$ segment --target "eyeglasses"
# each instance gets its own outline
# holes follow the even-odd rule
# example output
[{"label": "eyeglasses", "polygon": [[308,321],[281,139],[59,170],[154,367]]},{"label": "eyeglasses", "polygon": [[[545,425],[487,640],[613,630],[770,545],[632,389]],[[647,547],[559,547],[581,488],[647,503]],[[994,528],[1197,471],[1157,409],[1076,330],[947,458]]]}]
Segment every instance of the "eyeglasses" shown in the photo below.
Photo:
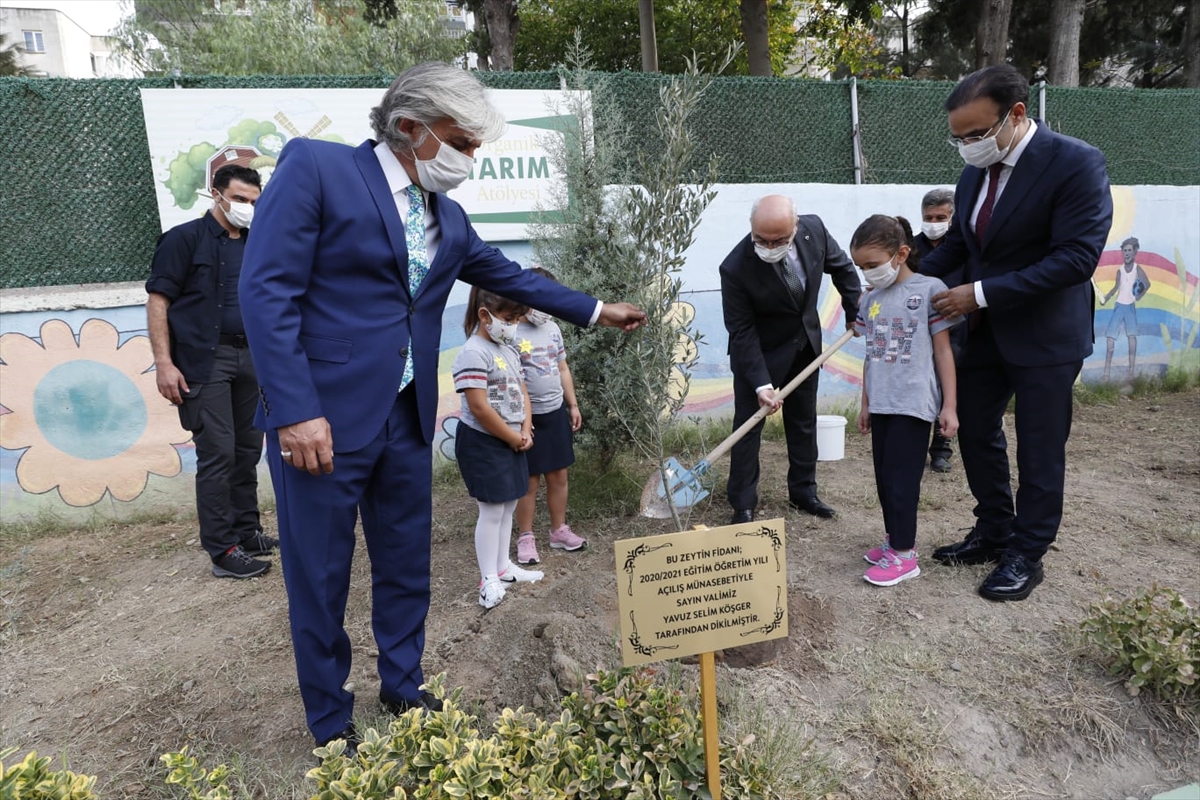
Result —
[{"label": "eyeglasses", "polygon": [[784,237],[772,240],[767,240],[752,233],[752,241],[756,244],[771,249],[790,244],[795,234],[794,233]]},{"label": "eyeglasses", "polygon": [[1011,113],[1012,108],[1010,107],[999,120],[982,134],[972,135],[961,137],[949,136],[947,140],[949,145],[956,148],[963,145],[974,144],[987,138],[1002,127]]}]

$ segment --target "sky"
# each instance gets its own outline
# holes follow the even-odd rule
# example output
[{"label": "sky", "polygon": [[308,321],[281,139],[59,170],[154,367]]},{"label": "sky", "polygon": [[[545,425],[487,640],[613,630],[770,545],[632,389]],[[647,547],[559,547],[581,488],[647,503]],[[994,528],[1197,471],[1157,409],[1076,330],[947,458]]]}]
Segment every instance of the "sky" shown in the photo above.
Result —
[{"label": "sky", "polygon": [[50,8],[60,10],[78,24],[90,35],[106,35],[117,25],[121,17],[121,0],[0,0],[0,8]]}]

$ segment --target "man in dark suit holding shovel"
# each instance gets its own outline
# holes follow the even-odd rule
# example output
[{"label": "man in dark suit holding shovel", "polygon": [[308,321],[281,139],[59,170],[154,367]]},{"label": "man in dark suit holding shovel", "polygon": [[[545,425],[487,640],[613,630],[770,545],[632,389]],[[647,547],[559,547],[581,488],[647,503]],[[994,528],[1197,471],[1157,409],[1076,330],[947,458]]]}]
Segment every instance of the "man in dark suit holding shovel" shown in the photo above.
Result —
[{"label": "man in dark suit holding shovel", "polygon": [[[852,263],[816,215],[797,216],[791,199],[771,194],[756,201],[751,210],[751,232],[736,245],[720,266],[723,313],[729,336],[728,350],[734,381],[734,431],[762,406],[779,408],[776,392],[809,365],[823,349],[817,304],[823,274],[829,274],[842,299],[848,327],[853,326],[861,290],[860,278]],[[788,482],[789,506],[822,518],[832,518],[836,511],[818,498],[815,471],[817,452],[815,432],[818,376],[815,372],[781,405],[789,460]],[[727,496],[734,511],[730,524],[752,522],[758,499],[759,457],[762,426],[761,422],[732,447]]]}]

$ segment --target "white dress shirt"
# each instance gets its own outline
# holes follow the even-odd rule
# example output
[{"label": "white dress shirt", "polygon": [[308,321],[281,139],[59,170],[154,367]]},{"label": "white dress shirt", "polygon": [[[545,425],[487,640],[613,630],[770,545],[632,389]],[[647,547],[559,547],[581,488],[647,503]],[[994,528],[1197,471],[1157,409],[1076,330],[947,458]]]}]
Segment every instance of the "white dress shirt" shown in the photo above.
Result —
[{"label": "white dress shirt", "polygon": [[[1029,127],[1025,134],[1000,162],[1001,166],[994,200],[993,209],[1004,191],[1012,173],[1013,169],[1034,135],[1037,125],[1033,119],[1029,117]],[[986,199],[990,181],[989,172],[985,168],[983,181],[970,216],[970,230],[974,233],[978,215]],[[980,308],[986,308],[987,304],[980,281],[975,281],[973,287],[976,301]]]}]

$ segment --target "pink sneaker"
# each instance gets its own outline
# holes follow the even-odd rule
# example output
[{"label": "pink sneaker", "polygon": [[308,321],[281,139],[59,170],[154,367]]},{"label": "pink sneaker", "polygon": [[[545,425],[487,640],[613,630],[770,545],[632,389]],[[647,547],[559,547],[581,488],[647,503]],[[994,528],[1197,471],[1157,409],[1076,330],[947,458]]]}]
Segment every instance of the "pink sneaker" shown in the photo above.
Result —
[{"label": "pink sneaker", "polygon": [[873,565],[877,564],[884,558],[886,554],[893,552],[891,548],[889,539],[885,536],[884,542],[880,547],[876,547],[869,550],[863,556],[864,560]]},{"label": "pink sneaker", "polygon": [[879,562],[867,569],[863,579],[872,584],[880,586],[892,586],[905,580],[919,576],[920,570],[917,561],[917,555],[915,550],[910,558],[904,558],[898,555],[895,551],[889,550]]},{"label": "pink sneaker", "polygon": [[536,546],[535,538],[533,532],[525,532],[519,535],[517,546],[517,563],[521,565],[536,564],[540,561]]},{"label": "pink sneaker", "polygon": [[576,535],[566,523],[551,531],[549,536],[550,546],[553,549],[560,549],[568,551],[576,551],[586,547],[586,540]]}]

